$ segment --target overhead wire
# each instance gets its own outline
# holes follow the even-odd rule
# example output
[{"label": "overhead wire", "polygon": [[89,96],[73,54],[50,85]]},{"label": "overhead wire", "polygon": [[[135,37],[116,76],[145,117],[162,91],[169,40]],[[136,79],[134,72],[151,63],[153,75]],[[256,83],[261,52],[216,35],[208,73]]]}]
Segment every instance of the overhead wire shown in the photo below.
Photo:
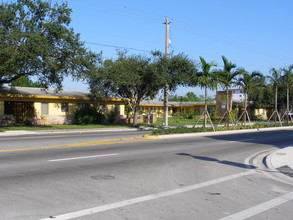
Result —
[{"label": "overhead wire", "polygon": [[[114,14],[125,17],[133,18],[133,17],[142,19],[157,23],[160,19],[161,21],[161,17],[154,18],[153,16],[143,15],[141,12],[143,12],[142,10],[138,10],[133,8],[130,8],[125,5],[115,4],[117,6],[112,6],[107,3],[106,5],[101,3],[102,2],[98,3],[97,1],[92,1],[90,7],[89,7],[83,4],[83,5],[78,4],[79,6],[90,9],[90,10],[103,11],[110,14]],[[149,14],[148,12],[144,12],[144,13],[145,14]],[[98,6],[100,8],[98,8],[94,6]],[[85,1],[83,0],[82,2],[84,3]],[[117,9],[120,11],[119,13],[117,10]],[[133,12],[133,11],[137,11],[138,12]],[[114,5],[113,2],[112,5]]]},{"label": "overhead wire", "polygon": [[150,53],[153,51],[151,51],[140,49],[134,48],[121,46],[111,45],[98,43],[88,42],[86,41],[85,43],[87,44],[99,46],[110,47],[118,49],[122,49],[131,50],[143,52]]},{"label": "overhead wire", "polygon": [[184,22],[175,19],[174,24],[175,26],[184,31],[188,32],[192,34],[196,34],[205,38],[218,41],[218,42],[222,42],[226,44],[232,45],[236,48],[243,49],[249,48],[249,52],[253,51],[259,54],[275,58],[284,58],[284,56],[275,52],[270,51],[262,48],[256,47],[246,43],[240,41],[225,37],[216,33],[204,30],[200,28],[192,26]]},{"label": "overhead wire", "polygon": [[[249,44],[232,39],[226,37],[210,31],[204,30],[203,29],[179,20],[177,19],[171,19],[174,26],[181,30],[194,35],[200,36],[204,38],[224,43],[239,49],[246,50],[250,52],[255,52],[262,55],[274,58],[280,58],[284,59],[284,56],[268,50],[250,45]],[[84,5],[81,7],[86,7],[91,10],[96,10],[103,11],[107,13],[114,14],[121,16],[134,18],[133,17],[153,22],[157,23],[161,22],[161,19],[163,16],[152,12],[130,7],[112,2],[112,1],[99,0],[91,2],[91,8]],[[149,52],[149,51],[141,49],[122,47],[124,46],[117,46],[104,44],[94,43],[97,45],[103,46],[107,46],[119,48],[133,49],[138,51]],[[120,13],[115,9],[124,9],[127,11]],[[92,5],[101,6],[106,10],[99,8],[93,7]],[[106,5],[101,2],[107,2]],[[174,48],[172,43],[170,47]]]}]

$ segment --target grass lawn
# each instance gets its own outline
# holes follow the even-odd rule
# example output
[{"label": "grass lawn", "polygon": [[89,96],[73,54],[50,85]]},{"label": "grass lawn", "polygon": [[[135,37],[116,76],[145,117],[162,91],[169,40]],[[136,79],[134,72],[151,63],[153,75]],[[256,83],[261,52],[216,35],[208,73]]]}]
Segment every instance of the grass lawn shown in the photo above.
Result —
[{"label": "grass lawn", "polygon": [[[169,116],[168,121],[169,126],[180,126],[189,125],[193,125],[197,122],[196,121],[195,119],[183,119],[179,117],[170,117]],[[157,122],[153,124],[150,125],[154,126],[162,126],[164,122],[164,119],[160,117],[161,118],[157,118]],[[200,120],[198,124],[202,124],[203,122],[203,120]],[[146,125],[148,124],[143,124]]]}]

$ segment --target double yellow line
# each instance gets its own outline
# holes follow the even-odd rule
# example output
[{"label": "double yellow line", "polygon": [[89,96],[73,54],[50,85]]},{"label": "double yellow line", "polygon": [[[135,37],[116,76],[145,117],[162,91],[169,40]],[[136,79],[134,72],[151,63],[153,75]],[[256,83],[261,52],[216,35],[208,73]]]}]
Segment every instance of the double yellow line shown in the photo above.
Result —
[{"label": "double yellow line", "polygon": [[155,139],[144,139],[132,137],[133,138],[131,138],[111,139],[107,140],[96,141],[86,142],[77,143],[60,145],[50,146],[40,147],[26,148],[10,149],[0,150],[0,154],[2,152],[14,152],[21,151],[40,150],[46,149],[63,148],[81,147],[90,146],[104,145],[115,144],[119,144],[128,143],[141,142],[152,141]]}]

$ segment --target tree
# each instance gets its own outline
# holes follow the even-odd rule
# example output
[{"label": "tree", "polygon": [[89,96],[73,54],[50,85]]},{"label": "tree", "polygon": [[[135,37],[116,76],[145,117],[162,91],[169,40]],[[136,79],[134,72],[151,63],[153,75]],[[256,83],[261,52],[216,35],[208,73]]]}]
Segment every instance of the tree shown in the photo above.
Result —
[{"label": "tree", "polygon": [[[293,83],[293,65],[292,65],[287,68],[283,68],[282,70],[284,73],[283,79],[284,79],[285,84],[287,88],[286,87],[287,93],[287,108],[284,115],[284,117],[286,113],[287,117],[287,123],[289,122],[290,102],[289,104],[290,97],[290,87]],[[291,119],[292,121],[292,116]]]},{"label": "tree", "polygon": [[44,88],[45,88],[45,85],[42,84],[37,82],[34,82],[31,80],[26,76],[23,76],[19,78],[11,83],[10,86],[14,86],[27,87]]},{"label": "tree", "polygon": [[159,52],[154,53],[158,58],[158,67],[161,74],[164,85],[169,85],[164,90],[164,125],[168,127],[168,101],[169,91],[174,92],[178,86],[182,86],[191,85],[191,80],[195,81],[192,83],[195,84],[196,80],[193,75],[196,75],[196,67],[192,60],[188,58],[185,54],[171,55],[168,57]]},{"label": "tree", "polygon": [[217,65],[215,64],[217,63],[213,62],[207,63],[203,57],[200,57],[200,65],[201,69],[199,73],[198,71],[198,83],[201,88],[204,88],[205,92],[204,97],[205,106],[204,115],[204,122],[203,126],[204,128],[206,127],[207,115],[209,115],[208,111],[207,110],[207,99],[208,95],[207,94],[208,88],[211,89],[215,89],[217,85],[215,78],[215,72],[210,70]]},{"label": "tree", "polygon": [[200,97],[198,97],[195,93],[191,92],[187,92],[185,96],[170,95],[169,97],[169,101],[180,102],[199,102],[201,101]]},{"label": "tree", "polygon": [[248,98],[252,103],[252,107],[255,108],[261,107],[265,105],[265,106],[269,106],[274,105],[274,90],[272,86],[267,83],[267,78],[265,77],[257,77],[252,79],[252,84],[259,85],[263,85],[261,86],[254,86],[251,88],[251,92],[248,93]]},{"label": "tree", "polygon": [[268,78],[275,89],[275,109],[273,113],[269,119],[270,120],[275,114],[275,121],[277,121],[276,119],[276,115],[281,125],[280,117],[278,111],[278,88],[280,85],[282,76],[281,71],[281,69],[278,70],[274,68],[271,68],[270,70],[271,76],[268,76]]},{"label": "tree", "polygon": [[[250,121],[249,116],[247,110],[247,98],[248,94],[250,94],[252,90],[255,86],[261,86],[260,84],[256,84],[255,81],[256,78],[260,78],[264,76],[260,73],[255,71],[251,73],[249,73],[243,69],[242,71],[241,69],[242,74],[240,78],[238,80],[237,84],[243,88],[244,92],[244,111],[242,115],[243,115],[244,119],[244,124],[246,121],[246,117],[247,115],[250,123]],[[239,119],[239,120],[241,119],[241,115]]]},{"label": "tree", "polygon": [[98,55],[88,51],[80,40],[79,35],[74,33],[73,29],[69,27],[71,19],[71,12],[66,3],[51,5],[50,1],[34,0],[16,0],[18,1],[6,3],[2,2],[0,6],[0,85],[12,82],[23,76],[35,76],[41,84],[46,86],[53,85],[60,89],[62,86],[62,81],[65,76],[71,75],[76,78],[80,77],[82,73],[87,73],[91,71],[93,65],[96,61]]},{"label": "tree", "polygon": [[217,71],[217,80],[222,86],[226,91],[226,111],[223,117],[226,115],[226,125],[229,126],[229,122],[230,112],[231,111],[229,103],[229,88],[234,84],[236,84],[236,77],[241,74],[241,70],[233,70],[236,68],[236,64],[231,63],[233,62],[228,61],[226,57],[222,55],[222,59],[224,64],[223,70],[221,70]]},{"label": "tree", "polygon": [[163,86],[162,74],[158,71],[158,67],[153,57],[151,58],[141,55],[128,55],[120,51],[116,60],[105,60],[96,70],[96,71],[88,76],[88,81],[91,92],[94,97],[104,96],[109,97],[115,97],[125,99],[132,109],[134,117],[133,124],[137,125],[138,114],[140,102],[148,98],[153,98]]}]

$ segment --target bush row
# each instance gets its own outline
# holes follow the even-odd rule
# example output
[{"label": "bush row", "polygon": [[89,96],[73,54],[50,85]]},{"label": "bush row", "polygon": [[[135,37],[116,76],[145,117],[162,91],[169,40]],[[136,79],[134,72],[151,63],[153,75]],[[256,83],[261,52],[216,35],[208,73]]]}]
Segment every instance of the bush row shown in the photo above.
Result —
[{"label": "bush row", "polygon": [[[157,135],[172,134],[191,133],[200,132],[213,131],[213,129],[209,127],[208,128],[198,127],[196,128],[175,128],[167,129],[153,130],[152,134]],[[241,126],[217,127],[214,129],[217,131],[238,130],[249,129],[252,127],[252,129],[264,128],[273,127],[280,127],[280,124],[267,124],[263,123],[265,124],[257,124],[250,126]],[[289,126],[293,126],[293,123],[285,123],[284,122],[283,127]]]}]

